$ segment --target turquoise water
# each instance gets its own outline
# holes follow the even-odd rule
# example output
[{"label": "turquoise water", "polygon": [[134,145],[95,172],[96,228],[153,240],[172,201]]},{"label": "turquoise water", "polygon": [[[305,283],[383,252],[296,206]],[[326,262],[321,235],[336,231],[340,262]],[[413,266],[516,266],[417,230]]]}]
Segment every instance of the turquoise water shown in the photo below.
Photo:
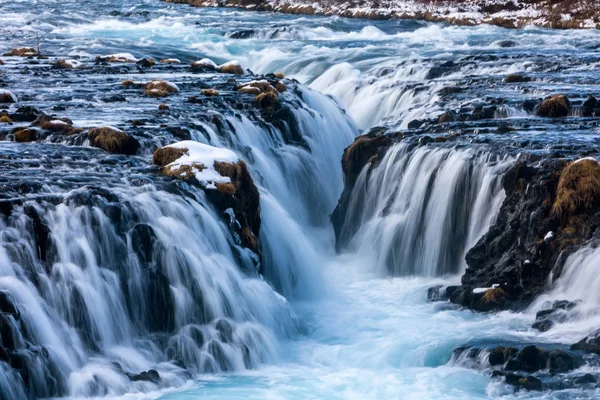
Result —
[{"label": "turquoise water", "polygon": [[[108,1],[104,2],[39,0],[1,3],[0,34],[10,46],[39,42],[42,49],[56,55],[88,57],[126,51],[138,57],[177,58],[186,63],[209,56],[219,64],[234,59],[256,73],[280,72],[332,97],[343,106],[359,128],[366,129],[381,124],[404,129],[412,119],[436,116],[447,108],[456,108],[480,98],[497,96],[505,99],[504,118],[517,121],[531,118],[521,106],[523,99],[559,91],[572,93],[575,100],[600,90],[600,76],[591,72],[600,65],[600,34],[594,31],[567,32],[532,29],[509,31],[494,27],[456,27],[412,21],[366,21],[327,17],[289,16],[216,9],[206,10],[148,0]],[[421,399],[549,398],[556,399],[599,398],[600,391],[567,390],[542,393],[512,393],[512,389],[498,381],[492,381],[486,372],[452,361],[453,349],[464,344],[490,343],[573,342],[575,337],[558,338],[541,335],[530,328],[535,316],[530,312],[519,313],[475,314],[444,303],[428,303],[426,289],[436,284],[457,284],[460,276],[391,278],[384,275],[369,256],[346,249],[341,256],[334,253],[330,226],[325,226],[318,239],[309,240],[310,251],[319,257],[319,269],[312,265],[296,265],[314,279],[314,288],[308,280],[305,291],[289,301],[301,327],[299,335],[272,343],[276,358],[255,369],[223,374],[202,374],[178,388],[128,394],[110,398],[182,400],[187,399]],[[135,104],[115,115],[76,110],[76,120],[112,123],[138,111]],[[500,84],[507,73],[524,72],[539,79],[522,90]],[[426,77],[431,69],[452,60],[457,66],[437,78]],[[463,94],[445,100],[439,92],[446,87],[467,87]],[[534,134],[548,133],[545,140],[553,136],[536,120],[530,128]],[[560,128],[575,134],[585,135],[576,124]],[[508,48],[502,41],[514,41]],[[561,63],[568,56],[568,66]]]}]

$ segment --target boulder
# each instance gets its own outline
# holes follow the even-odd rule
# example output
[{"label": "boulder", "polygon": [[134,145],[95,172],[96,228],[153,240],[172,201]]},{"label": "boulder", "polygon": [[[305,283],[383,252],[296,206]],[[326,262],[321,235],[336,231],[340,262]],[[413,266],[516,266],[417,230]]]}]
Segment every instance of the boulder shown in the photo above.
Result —
[{"label": "boulder", "polygon": [[568,116],[571,108],[570,102],[565,95],[553,95],[555,96],[550,96],[545,99],[538,108],[537,115],[541,117],[555,118]]},{"label": "boulder", "polygon": [[118,154],[132,155],[136,154],[140,147],[140,143],[134,138],[123,131],[112,127],[98,127],[98,128],[89,129],[88,136],[91,146],[100,148],[108,152]]},{"label": "boulder", "polygon": [[217,71],[220,73],[225,73],[237,75],[243,75],[245,74],[244,70],[240,64],[236,61],[230,61],[232,62],[225,63],[218,67]]},{"label": "boulder", "polygon": [[28,142],[35,141],[37,138],[37,132],[36,130],[27,128],[23,128],[18,130],[14,132],[15,142]]},{"label": "boulder", "polygon": [[70,136],[79,133],[84,130],[73,126],[71,120],[64,118],[58,119],[54,119],[49,116],[42,116],[32,123],[33,126],[38,126],[42,129],[48,131],[52,133],[60,134]]},{"label": "boulder", "polygon": [[163,59],[159,60],[160,63],[167,64],[179,64],[182,62],[178,59],[172,58],[165,58],[167,59]]},{"label": "boulder", "polygon": [[17,97],[11,92],[7,90],[1,89],[0,90],[0,104],[5,103],[13,103],[17,102]]},{"label": "boulder", "polygon": [[453,122],[456,120],[454,115],[453,113],[448,111],[448,112],[443,113],[439,118],[438,121],[440,123],[448,123]]},{"label": "boulder", "polygon": [[525,82],[528,80],[523,75],[519,74],[509,74],[504,80],[504,82],[509,83],[520,83]]},{"label": "boulder", "polygon": [[278,96],[276,92],[272,91],[269,91],[258,94],[256,97],[256,100],[260,108],[266,109],[273,108],[277,103],[278,105]]},{"label": "boulder", "polygon": [[168,105],[164,104],[160,103],[162,104],[159,104],[158,109],[162,111],[166,111],[170,110],[170,107]]}]

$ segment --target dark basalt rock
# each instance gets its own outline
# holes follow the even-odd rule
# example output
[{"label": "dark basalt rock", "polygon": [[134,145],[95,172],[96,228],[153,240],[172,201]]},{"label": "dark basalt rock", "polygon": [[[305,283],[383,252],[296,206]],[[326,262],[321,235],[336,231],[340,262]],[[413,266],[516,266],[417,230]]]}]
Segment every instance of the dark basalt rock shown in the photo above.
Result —
[{"label": "dark basalt rock", "polygon": [[494,371],[492,375],[493,378],[504,378],[507,384],[514,386],[518,390],[524,389],[530,391],[541,391],[543,387],[541,380],[533,376],[524,375],[520,375],[512,373],[508,373],[501,371]]},{"label": "dark basalt rock", "polygon": [[[541,160],[532,166],[536,160],[525,158],[515,164],[513,168],[506,173],[503,183],[506,196],[496,220],[489,230],[467,254],[466,259],[468,266],[461,280],[462,284],[450,297],[450,301],[475,310],[488,311],[490,307],[482,307],[477,295],[473,294],[473,289],[490,287],[496,283],[503,292],[502,301],[495,303],[493,309],[518,309],[525,306],[546,288],[546,280],[550,272],[554,269],[555,279],[559,276],[567,254],[592,238],[594,233],[600,225],[600,211],[596,208],[574,208],[563,218],[555,211],[557,205],[562,205],[563,197],[558,196],[559,181],[567,164],[563,160],[549,159]],[[548,232],[553,232],[553,236],[545,238]]]},{"label": "dark basalt rock", "polygon": [[571,350],[582,350],[588,352],[594,353],[600,355],[600,330],[597,330],[588,336],[579,341],[571,346]]},{"label": "dark basalt rock", "polygon": [[568,312],[577,306],[577,302],[561,301],[555,301],[551,306],[551,308],[542,310],[536,313],[536,322],[531,326],[535,329],[544,332],[552,328],[557,323],[563,323],[568,317]]},{"label": "dark basalt rock", "polygon": [[150,369],[152,370],[145,371],[138,374],[127,374],[130,380],[133,381],[144,381],[151,382],[156,384],[160,382],[160,377],[159,373],[155,370]]}]

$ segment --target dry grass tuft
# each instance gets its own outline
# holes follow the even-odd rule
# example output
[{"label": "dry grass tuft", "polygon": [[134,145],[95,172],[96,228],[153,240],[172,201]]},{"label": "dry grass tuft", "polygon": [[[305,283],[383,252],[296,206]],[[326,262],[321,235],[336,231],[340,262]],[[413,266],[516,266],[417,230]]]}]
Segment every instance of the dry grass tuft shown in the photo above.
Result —
[{"label": "dry grass tuft", "polygon": [[222,73],[226,73],[238,75],[242,75],[244,74],[244,70],[243,69],[240,65],[236,64],[225,64],[227,65],[223,65],[218,68],[218,72]]},{"label": "dry grass tuft", "polygon": [[218,192],[224,195],[231,196],[235,195],[236,191],[237,191],[235,185],[231,183],[226,183],[220,182],[215,184],[216,188]]},{"label": "dry grass tuft", "polygon": [[497,304],[501,304],[505,299],[505,291],[498,287],[492,288],[487,289],[483,296],[480,300],[480,305]]},{"label": "dry grass tuft", "polygon": [[163,147],[156,150],[153,155],[153,163],[161,167],[164,167],[169,164],[175,161],[185,154],[188,154],[189,150],[185,148]]},{"label": "dry grass tuft", "polygon": [[167,167],[162,169],[162,174],[166,176],[184,180],[187,180],[195,178],[196,172],[200,172],[206,168],[203,164],[191,164],[189,165],[183,165],[175,168],[171,168]]},{"label": "dry grass tuft", "polygon": [[276,92],[269,91],[267,92],[261,93],[256,96],[256,100],[258,103],[260,107],[265,109],[273,107],[278,101],[278,96]]},{"label": "dry grass tuft", "polygon": [[581,160],[570,164],[566,167],[562,171],[557,190],[557,195],[551,210],[552,215],[565,223],[574,215],[585,213],[593,210],[600,205],[600,166],[595,160]]},{"label": "dry grass tuft", "polygon": [[11,123],[13,122],[11,118],[6,114],[1,114],[0,117],[0,123]]},{"label": "dry grass tuft", "polygon": [[136,154],[140,146],[138,141],[126,133],[122,131],[109,127],[101,127],[90,129],[88,133],[88,137],[92,146],[100,148],[110,153],[131,155]]}]

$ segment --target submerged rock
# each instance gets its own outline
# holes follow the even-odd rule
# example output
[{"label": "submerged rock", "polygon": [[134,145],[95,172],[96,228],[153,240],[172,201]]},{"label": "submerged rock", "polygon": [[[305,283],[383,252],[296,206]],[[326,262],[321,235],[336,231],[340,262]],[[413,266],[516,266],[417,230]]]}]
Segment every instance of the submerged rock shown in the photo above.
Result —
[{"label": "submerged rock", "polygon": [[37,50],[33,48],[24,47],[20,47],[18,48],[14,48],[9,52],[5,53],[4,56],[30,57],[37,56],[39,55]]}]

